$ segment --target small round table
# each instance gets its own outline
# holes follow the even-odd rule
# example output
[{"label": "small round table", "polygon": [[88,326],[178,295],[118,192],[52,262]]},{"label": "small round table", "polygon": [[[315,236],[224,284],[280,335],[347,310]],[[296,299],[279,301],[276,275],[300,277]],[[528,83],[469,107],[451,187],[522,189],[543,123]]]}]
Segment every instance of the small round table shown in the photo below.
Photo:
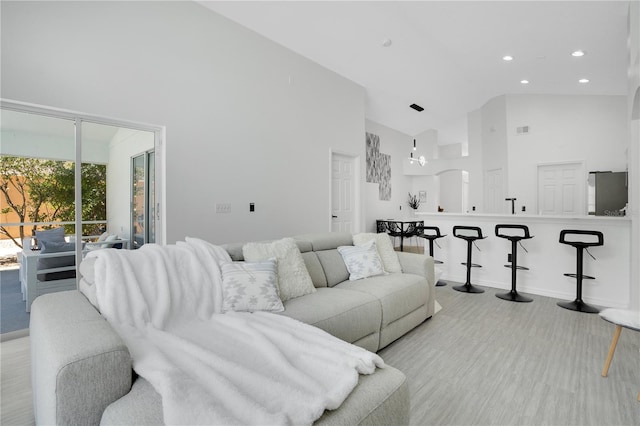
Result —
[{"label": "small round table", "polygon": [[[598,313],[603,319],[615,325],[616,327],[606,360],[602,372],[602,377],[607,377],[608,371],[613,358],[617,343],[623,327],[640,332],[640,311],[625,310],[621,309],[607,308]],[[640,401],[640,391],[638,394],[638,401]]]}]

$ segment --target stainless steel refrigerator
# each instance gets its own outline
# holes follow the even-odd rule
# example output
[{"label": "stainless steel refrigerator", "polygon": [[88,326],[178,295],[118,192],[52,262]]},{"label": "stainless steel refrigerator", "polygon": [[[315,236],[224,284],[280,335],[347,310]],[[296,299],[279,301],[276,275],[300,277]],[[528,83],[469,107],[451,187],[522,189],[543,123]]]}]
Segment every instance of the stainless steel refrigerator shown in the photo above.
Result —
[{"label": "stainless steel refrigerator", "polygon": [[590,172],[588,180],[588,195],[589,201],[588,210],[588,214],[600,216],[624,216],[626,213],[626,208],[628,201],[628,172]]}]

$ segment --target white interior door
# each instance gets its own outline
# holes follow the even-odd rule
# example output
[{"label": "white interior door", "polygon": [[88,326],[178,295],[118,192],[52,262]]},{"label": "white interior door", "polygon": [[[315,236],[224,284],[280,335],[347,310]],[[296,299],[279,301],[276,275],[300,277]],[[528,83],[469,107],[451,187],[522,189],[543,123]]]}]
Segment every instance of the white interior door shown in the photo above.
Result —
[{"label": "white interior door", "polygon": [[584,215],[586,206],[584,199],[585,185],[586,178],[583,169],[583,163],[568,163],[538,166],[538,210],[540,214],[547,215]]},{"label": "white interior door", "polygon": [[354,232],[355,214],[355,194],[354,190],[355,172],[355,165],[354,158],[339,154],[332,153],[332,172],[331,177],[332,181],[331,198],[331,207],[332,213],[331,228],[332,232]]},{"label": "white interior door", "polygon": [[504,200],[503,175],[503,169],[495,169],[493,170],[489,170],[485,172],[485,198],[484,202],[485,204],[484,209],[485,213],[502,213],[503,211],[505,201]]}]

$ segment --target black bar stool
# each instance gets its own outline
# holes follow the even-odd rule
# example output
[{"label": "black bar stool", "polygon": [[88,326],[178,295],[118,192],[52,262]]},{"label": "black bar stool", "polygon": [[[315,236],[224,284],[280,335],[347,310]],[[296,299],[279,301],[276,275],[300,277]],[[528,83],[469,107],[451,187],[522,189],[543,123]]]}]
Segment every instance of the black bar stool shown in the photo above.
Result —
[{"label": "black bar stool", "polygon": [[503,265],[512,270],[511,277],[511,292],[496,294],[496,297],[504,300],[516,302],[532,302],[534,299],[519,294],[516,289],[516,270],[529,270],[529,268],[517,265],[517,243],[521,244],[521,240],[533,238],[530,234],[527,225],[503,224],[499,224],[495,226],[495,235],[501,238],[508,239],[511,243],[511,264]]},{"label": "black bar stool", "polygon": [[[583,279],[595,279],[595,277],[589,276],[583,274],[583,251],[589,247],[596,246],[602,246],[604,243],[603,233],[598,231],[578,230],[563,230],[560,232],[559,243],[570,245],[576,248],[576,273],[566,273],[563,275],[576,278],[577,282],[577,292],[576,299],[571,302],[558,302],[557,305],[566,309],[588,313],[598,313],[600,310],[587,304],[582,301],[582,283]],[[591,236],[580,240],[573,240],[570,235]]]},{"label": "black bar stool", "polygon": [[[436,240],[444,237],[448,234],[441,235],[440,232],[439,227],[435,226],[423,226],[419,228],[423,231],[416,236],[428,240],[429,248],[429,255],[433,258],[434,247],[433,249],[434,242],[437,244]],[[446,286],[446,282],[438,280],[435,286]],[[434,264],[443,264],[443,262],[434,258]],[[424,231],[433,231],[428,233]]]},{"label": "black bar stool", "polygon": [[482,231],[480,227],[464,226],[453,226],[453,233],[454,237],[464,239],[467,243],[467,261],[460,264],[466,265],[467,270],[466,281],[465,285],[453,286],[453,289],[461,292],[474,293],[484,293],[484,290],[472,285],[470,281],[471,275],[471,267],[481,267],[481,265],[475,264],[472,263],[472,245],[477,240],[487,238],[482,235]]}]

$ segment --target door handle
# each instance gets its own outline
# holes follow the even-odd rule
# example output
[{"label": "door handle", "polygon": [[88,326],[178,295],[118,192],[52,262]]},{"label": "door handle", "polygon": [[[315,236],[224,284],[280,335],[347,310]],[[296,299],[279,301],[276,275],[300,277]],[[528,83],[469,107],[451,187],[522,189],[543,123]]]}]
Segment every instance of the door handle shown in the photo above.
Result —
[{"label": "door handle", "polygon": [[332,218],[338,218],[338,216],[334,215],[332,215]]}]

